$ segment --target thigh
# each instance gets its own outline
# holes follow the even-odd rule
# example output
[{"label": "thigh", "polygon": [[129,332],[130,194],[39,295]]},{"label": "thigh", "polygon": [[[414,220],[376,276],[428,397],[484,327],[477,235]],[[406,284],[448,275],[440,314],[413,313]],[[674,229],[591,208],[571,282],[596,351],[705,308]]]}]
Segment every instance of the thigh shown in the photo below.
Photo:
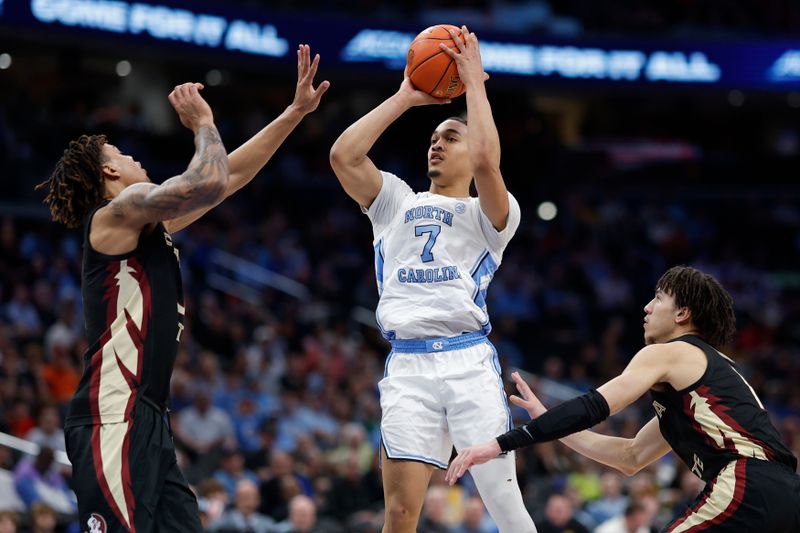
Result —
[{"label": "thigh", "polygon": [[503,385],[497,353],[493,346],[488,341],[463,351],[454,358],[451,371],[444,378],[444,402],[447,414],[447,422],[450,436],[457,450],[487,441],[507,431],[511,426],[511,417]]},{"label": "thigh", "polygon": [[69,456],[73,469],[73,487],[78,500],[79,523],[91,533],[127,532],[135,528],[139,533],[148,531],[147,517],[138,507],[134,480],[138,480],[142,477],[137,468],[131,468],[142,448],[132,422],[124,423],[73,427],[66,430],[66,439]]},{"label": "thigh", "polygon": [[381,466],[385,504],[387,510],[398,507],[407,510],[411,515],[415,523],[417,522],[423,505],[427,489],[433,470],[433,466],[421,462],[401,460],[395,460],[387,457],[383,447],[381,453]]},{"label": "thigh", "polygon": [[199,533],[203,531],[200,520],[196,496],[191,490],[177,463],[173,461],[167,472],[161,491],[154,518],[155,524],[153,533]]},{"label": "thigh", "polygon": [[435,376],[434,369],[427,369],[425,363],[426,355],[408,354],[392,354],[387,362],[387,373],[379,384],[380,400],[382,412],[381,423],[381,438],[387,456],[391,459],[417,461],[429,464],[440,468],[447,468],[452,449],[452,443],[448,432],[446,419],[440,396],[439,381]]},{"label": "thigh", "polygon": [[762,533],[787,533],[795,531],[794,516],[798,502],[786,497],[791,490],[791,473],[779,466],[762,461],[743,458],[729,464],[709,484],[682,516],[677,518],[662,531],[669,533],[679,533],[701,531],[707,531],[717,533],[737,533],[745,531],[758,531]]}]

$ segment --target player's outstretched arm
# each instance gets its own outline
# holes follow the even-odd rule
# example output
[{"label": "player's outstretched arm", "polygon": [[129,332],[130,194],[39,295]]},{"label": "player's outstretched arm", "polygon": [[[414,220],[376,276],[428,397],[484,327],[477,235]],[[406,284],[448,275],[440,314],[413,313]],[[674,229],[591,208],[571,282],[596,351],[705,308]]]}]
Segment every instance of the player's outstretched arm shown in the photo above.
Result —
[{"label": "player's outstretched arm", "polygon": [[[630,439],[608,436],[586,430],[561,438],[560,442],[577,452],[591,459],[616,469],[627,475],[632,475],[659,458],[670,450],[668,443],[664,440],[660,432],[657,419],[653,419],[643,427],[634,439]],[[532,419],[542,416],[547,410],[518,373],[514,372],[512,376],[520,395],[513,395],[509,398],[512,403],[526,410]]]},{"label": "player's outstretched arm", "polygon": [[330,152],[330,163],[345,192],[363,207],[369,207],[380,191],[382,184],[382,178],[378,169],[367,155],[369,151],[380,136],[394,121],[410,108],[421,105],[449,103],[449,100],[437,99],[414,88],[405,72],[404,79],[397,92],[345,130],[334,143]]},{"label": "player's outstretched arm", "polygon": [[485,88],[485,82],[488,77],[482,66],[479,43],[474,33],[469,32],[466,26],[462,26],[463,43],[452,29],[451,34],[458,48],[458,53],[441,43],[442,50],[455,60],[461,80],[465,84],[468,114],[468,144],[471,164],[480,203],[482,209],[497,230],[502,230],[506,227],[509,211],[509,201],[506,187],[500,171],[500,142]]},{"label": "player's outstretched arm", "polygon": [[317,109],[322,96],[330,86],[329,81],[322,81],[315,90],[313,84],[320,60],[319,53],[311,60],[310,45],[300,44],[297,51],[297,63],[298,75],[294,99],[284,112],[238,148],[229,154],[229,180],[224,196],[215,204],[193,213],[169,221],[165,224],[167,231],[171,233],[181,230],[204,215],[208,211],[249,183],[266,164],[290,134],[306,115]]},{"label": "player's outstretched arm", "polygon": [[632,403],[656,383],[669,381],[668,377],[675,360],[676,347],[664,344],[646,346],[636,354],[623,373],[595,390],[565,402],[542,414],[523,426],[513,429],[491,441],[464,449],[451,464],[446,477],[451,484],[465,473],[472,465],[484,463],[501,453],[510,451],[539,442],[545,442],[562,438],[592,427]]},{"label": "player's outstretched arm", "polygon": [[186,171],[180,175],[169,179],[160,185],[148,183],[137,183],[126,188],[109,204],[110,224],[134,228],[140,228],[151,223],[168,220],[214,204],[224,195],[228,182],[228,157],[214,122],[211,109],[198,92],[203,86],[198,83],[187,83],[176,87],[169,95],[169,101],[176,110],[183,125],[194,132],[195,153]]}]

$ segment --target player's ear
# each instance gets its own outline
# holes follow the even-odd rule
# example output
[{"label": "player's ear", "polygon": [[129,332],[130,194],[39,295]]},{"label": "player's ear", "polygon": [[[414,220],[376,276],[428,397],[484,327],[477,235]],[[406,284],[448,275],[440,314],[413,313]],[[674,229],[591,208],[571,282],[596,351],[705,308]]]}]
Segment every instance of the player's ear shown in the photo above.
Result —
[{"label": "player's ear", "polygon": [[684,306],[684,307],[677,308],[675,316],[675,322],[680,325],[685,325],[691,318],[691,311],[688,307]]},{"label": "player's ear", "polygon": [[102,164],[101,168],[102,174],[104,179],[115,181],[121,177],[119,171],[113,163],[109,161],[107,161]]}]

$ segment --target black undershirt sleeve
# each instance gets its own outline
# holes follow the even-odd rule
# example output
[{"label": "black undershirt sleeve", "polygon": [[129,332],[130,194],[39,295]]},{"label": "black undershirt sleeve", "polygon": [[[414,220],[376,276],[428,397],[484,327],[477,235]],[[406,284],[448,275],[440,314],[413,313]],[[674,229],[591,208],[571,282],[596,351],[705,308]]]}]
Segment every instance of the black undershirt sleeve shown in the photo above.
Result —
[{"label": "black undershirt sleeve", "polygon": [[496,438],[502,451],[506,452],[536,443],[559,439],[563,437],[589,428],[608,418],[611,411],[605,398],[594,389],[587,393],[561,404],[523,426],[511,430]]}]

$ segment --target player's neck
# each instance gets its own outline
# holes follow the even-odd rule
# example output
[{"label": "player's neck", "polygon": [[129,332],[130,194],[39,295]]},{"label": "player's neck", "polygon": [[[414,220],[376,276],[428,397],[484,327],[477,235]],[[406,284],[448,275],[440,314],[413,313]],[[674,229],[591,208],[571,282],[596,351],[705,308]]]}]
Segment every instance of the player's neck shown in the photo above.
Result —
[{"label": "player's neck", "polygon": [[432,181],[429,191],[433,194],[456,198],[469,198],[469,185],[457,184],[440,184]]}]

